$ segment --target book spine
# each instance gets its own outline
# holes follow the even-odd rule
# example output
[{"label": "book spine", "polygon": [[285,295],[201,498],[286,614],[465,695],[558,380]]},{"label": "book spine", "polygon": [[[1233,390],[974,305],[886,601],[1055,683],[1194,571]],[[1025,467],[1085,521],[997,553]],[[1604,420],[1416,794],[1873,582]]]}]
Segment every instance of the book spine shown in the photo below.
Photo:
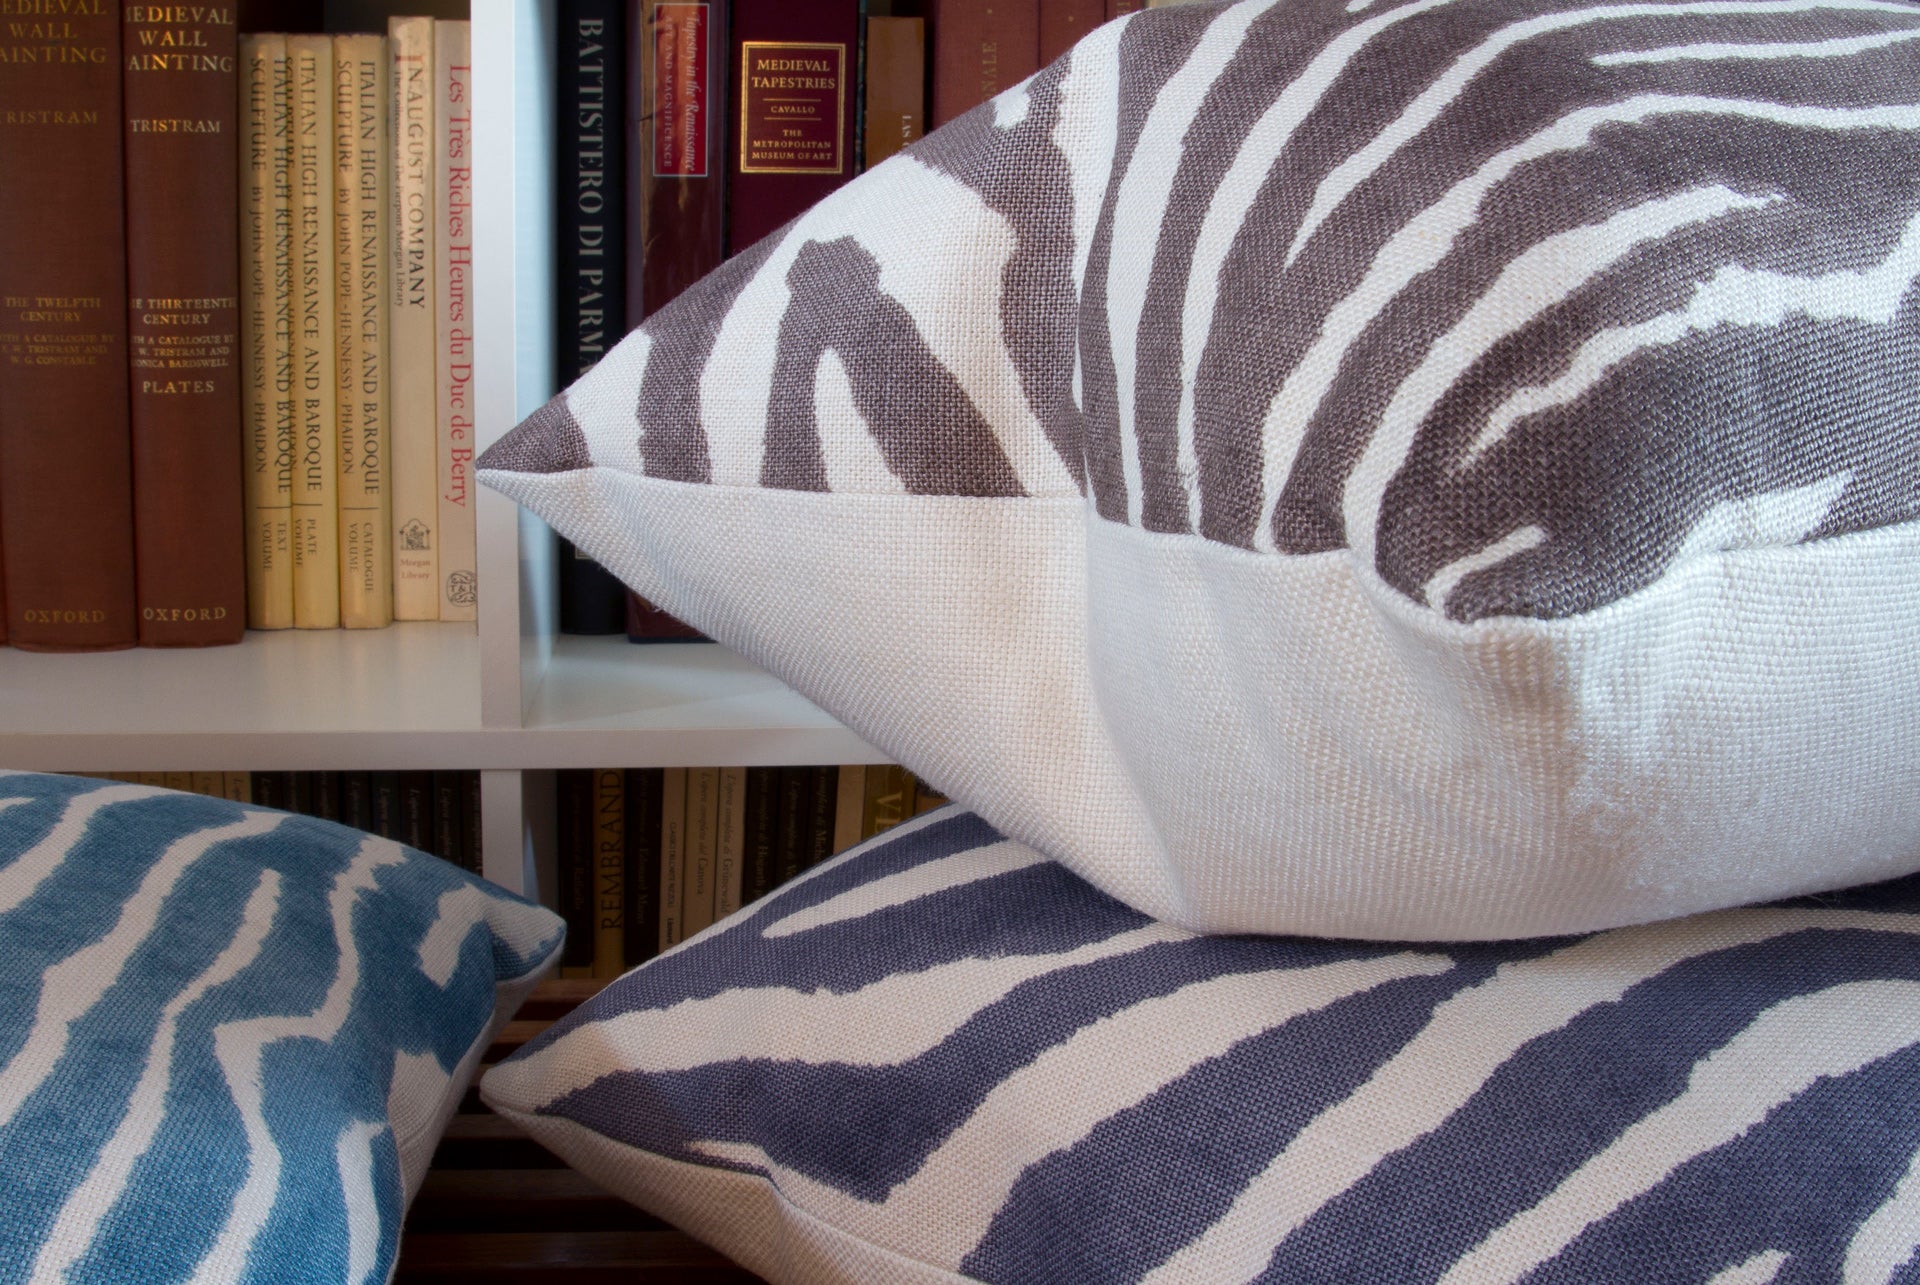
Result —
[{"label": "book spine", "polygon": [[911,17],[874,16],[866,18],[865,107],[863,166],[869,170],[922,136],[925,122],[925,20]]},{"label": "book spine", "polygon": [[839,778],[837,770],[831,767],[811,769],[809,780],[811,792],[803,858],[807,869],[826,860],[835,853],[834,841],[837,816]]},{"label": "book spine", "polygon": [[292,772],[252,772],[251,777],[251,800],[255,805],[284,810],[289,808],[292,790]]},{"label": "book spine", "polygon": [[625,867],[627,906],[624,958],[629,968],[651,958],[659,949],[659,920],[661,896],[660,850],[664,784],[663,769],[630,769],[626,775]]},{"label": "book spine", "polygon": [[556,224],[558,298],[556,310],[556,360],[560,378],[569,382],[587,373],[626,332],[626,214],[625,147],[618,131],[625,102],[626,0],[563,0],[559,7],[560,70],[555,79],[559,136],[557,141]]},{"label": "book spine", "polygon": [[339,626],[338,461],[335,301],[332,37],[321,35],[289,36],[293,236],[294,458],[292,516],[295,627],[332,628]]},{"label": "book spine", "polygon": [[565,769],[555,772],[557,869],[557,911],[567,924],[567,936],[560,963],[563,976],[591,976],[595,950],[595,934],[592,911],[593,786],[591,770]]},{"label": "book spine", "polygon": [[747,768],[741,767],[723,767],[718,772],[716,800],[717,812],[714,875],[714,920],[718,922],[740,909],[743,903],[745,849]]},{"label": "book spine", "polygon": [[342,806],[340,782],[341,774],[337,771],[317,771],[308,774],[312,781],[312,795],[311,814],[319,818],[336,821],[340,819]]},{"label": "book spine", "polygon": [[624,593],[624,625],[626,634],[630,642],[689,641],[709,641],[703,634],[631,591]]},{"label": "book spine", "polygon": [[625,851],[625,771],[618,769],[596,769],[593,773],[593,976],[601,978],[617,978],[624,970],[627,913]]},{"label": "book spine", "polygon": [[438,397],[439,620],[473,621],[477,610],[476,537],[472,468],[474,445],[472,275],[471,61],[469,23],[464,20],[436,20],[433,27],[435,72],[436,227],[439,237],[436,258]]},{"label": "book spine", "polygon": [[1033,74],[1039,67],[1039,0],[931,0],[930,14],[932,52],[931,127],[938,128]]},{"label": "book spine", "polygon": [[388,316],[389,282],[388,254],[389,160],[388,50],[383,36],[365,34],[334,37],[334,249],[337,268],[335,304],[337,350],[339,569],[341,625],[348,628],[380,628],[392,622],[392,569],[390,481]]},{"label": "book spine", "polygon": [[192,781],[191,788],[194,793],[216,798],[224,798],[224,781],[220,772],[196,771],[191,773]]},{"label": "book spine", "polygon": [[6,65],[0,80],[0,517],[0,549],[4,549],[8,641],[36,650],[100,650],[131,646],[136,640],[130,449],[126,279],[122,190],[121,24],[118,7],[76,4],[59,19],[0,34]]},{"label": "book spine", "polygon": [[455,770],[436,770],[431,773],[432,804],[434,843],[432,851],[443,859],[464,867],[464,831],[465,813],[460,771]]},{"label": "book spine", "polygon": [[775,862],[771,883],[776,887],[795,877],[806,868],[807,832],[814,767],[784,767],[778,769]]},{"label": "book spine", "polygon": [[1147,8],[1145,0],[1105,0],[1105,16],[1109,20]]},{"label": "book spine", "polygon": [[366,771],[345,771],[340,774],[340,819],[342,823],[357,829],[370,832],[374,831],[374,820],[370,774]]},{"label": "book spine", "polygon": [[714,767],[688,768],[686,791],[686,852],[682,891],[683,930],[688,939],[712,924],[715,918],[715,863],[717,847],[719,769]]},{"label": "book spine", "polygon": [[438,529],[437,309],[434,283],[438,244],[435,191],[433,19],[426,17],[395,17],[389,20],[392,202],[390,213],[390,446],[394,616],[402,621],[439,619]]},{"label": "book spine", "polygon": [[371,823],[367,828],[378,836],[399,840],[402,831],[399,774],[393,771],[374,771],[369,774],[371,797]]},{"label": "book spine", "polygon": [[859,25],[858,0],[813,0],[803,5],[784,0],[734,0],[732,37],[734,81],[730,111],[728,218],[730,254],[742,252],[838,187],[852,175]]},{"label": "book spine", "polygon": [[628,187],[628,264],[626,292],[628,324],[637,324],[722,263],[727,248],[727,85],[731,63],[729,5],[701,0],[640,0],[628,31],[627,136],[631,150],[626,175]]},{"label": "book spine", "polygon": [[433,800],[433,774],[429,771],[403,771],[398,774],[398,838],[400,842],[419,851],[431,853],[436,851]]},{"label": "book spine", "polygon": [[[556,363],[561,379],[569,382],[587,373],[626,332],[627,219],[626,144],[620,132],[626,105],[627,0],[563,0],[559,7],[559,71],[555,78],[557,126],[556,237],[557,251]],[[579,634],[609,634],[621,632],[625,586],[565,539],[558,540],[560,632]]]},{"label": "book spine", "polygon": [[866,768],[861,838],[869,838],[900,823],[912,814],[912,778],[905,768],[895,765],[874,765]]},{"label": "book spine", "polygon": [[751,904],[772,890],[777,870],[782,768],[756,767],[747,770],[743,815],[742,904]]},{"label": "book spine", "polygon": [[1038,0],[1038,65],[1043,67],[1051,64],[1094,28],[1106,20],[1106,0]]},{"label": "book spine", "polygon": [[462,837],[461,862],[464,868],[477,875],[483,873],[483,827],[481,788],[481,777],[478,770],[465,770],[459,773],[461,793]]},{"label": "book spine", "polygon": [[688,768],[669,768],[663,770],[661,815],[660,874],[660,891],[657,951],[664,952],[685,940],[683,885],[685,872],[687,778]]},{"label": "book spine", "polygon": [[251,790],[250,773],[243,771],[226,771],[221,774],[223,786],[223,797],[230,801],[243,802],[251,802]]},{"label": "book spine", "polygon": [[289,346],[290,236],[288,230],[288,140],[286,39],[280,35],[246,35],[239,40],[239,107],[241,370],[247,626],[258,629],[289,629],[294,621],[290,534],[292,455]]},{"label": "book spine", "polygon": [[136,584],[140,643],[147,647],[236,644],[245,628],[244,502],[240,452],[238,236],[237,37],[232,7],[159,5],[123,3],[126,240]]},{"label": "book spine", "polygon": [[861,842],[865,810],[865,778],[869,769],[861,765],[842,765],[837,770],[833,829],[830,846],[832,852],[837,854]]}]

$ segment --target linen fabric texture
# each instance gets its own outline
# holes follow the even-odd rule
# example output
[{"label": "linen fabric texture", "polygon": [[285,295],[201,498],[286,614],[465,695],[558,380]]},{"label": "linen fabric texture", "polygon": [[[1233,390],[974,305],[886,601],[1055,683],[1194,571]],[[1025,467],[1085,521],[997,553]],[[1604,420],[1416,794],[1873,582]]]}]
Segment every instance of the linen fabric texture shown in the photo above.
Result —
[{"label": "linen fabric texture", "polygon": [[1920,867],[1920,125],[1920,6],[1891,0],[1406,0],[1248,0],[1145,11],[1096,30],[1057,63],[856,180],[692,289],[480,458],[479,477],[525,505],[647,597],[763,665],[955,799],[1137,909],[1192,929],[1438,940],[1584,931],[1892,877]]},{"label": "linen fabric texture", "polygon": [[1562,938],[1439,945],[1194,934],[1147,918],[955,805],[892,829],[618,980],[482,1078],[482,1098],[607,1189],[680,1224],[770,1280],[1033,1283],[1337,1281],[1347,1284],[1911,1280],[1920,1264],[1920,877],[1808,900]]},{"label": "linen fabric texture", "polygon": [[404,1213],[491,1037],[554,959],[565,931],[557,917],[433,857],[340,825],[200,796],[84,778],[0,773],[0,1173],[0,1281],[378,1283],[392,1278]]}]

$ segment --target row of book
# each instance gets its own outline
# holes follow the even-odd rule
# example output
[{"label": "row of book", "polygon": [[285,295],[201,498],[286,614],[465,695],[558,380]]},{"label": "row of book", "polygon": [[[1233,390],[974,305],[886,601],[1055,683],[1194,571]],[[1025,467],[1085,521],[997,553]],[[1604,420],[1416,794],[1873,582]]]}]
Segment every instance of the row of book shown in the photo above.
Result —
[{"label": "row of book", "polygon": [[466,22],[395,17],[387,35],[240,35],[234,6],[21,5],[0,38],[0,454],[0,640],[39,651],[237,643],[245,628],[379,627],[398,619],[474,619],[476,594],[472,490],[471,81]]},{"label": "row of book", "polygon": [[[627,332],[732,254],[743,251],[854,176],[913,143],[925,128],[954,118],[1036,71],[1101,22],[1140,7],[1140,0],[734,0],[730,4],[661,0],[560,0],[555,57],[557,301],[556,366],[563,383],[583,375]],[[561,541],[558,565],[560,632],[626,635],[635,642],[699,637]]]},{"label": "row of book", "polygon": [[558,910],[568,922],[568,940],[561,964],[562,976],[613,977],[670,948],[836,853],[947,800],[899,766],[846,765],[822,767],[720,767],[565,770],[556,773]]},{"label": "row of book", "polygon": [[474,770],[348,771],[175,771],[107,772],[82,774],[257,804],[342,823],[442,857],[478,874],[481,870],[480,775]]}]

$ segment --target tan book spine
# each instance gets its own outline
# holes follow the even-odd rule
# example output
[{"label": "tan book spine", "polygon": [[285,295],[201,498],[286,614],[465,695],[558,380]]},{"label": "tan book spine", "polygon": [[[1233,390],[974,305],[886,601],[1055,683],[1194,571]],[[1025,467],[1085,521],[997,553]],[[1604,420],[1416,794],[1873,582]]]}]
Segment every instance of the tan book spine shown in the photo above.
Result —
[{"label": "tan book spine", "polygon": [[924,130],[925,28],[923,19],[910,17],[874,16],[866,18],[864,167],[870,169],[921,137]]},{"label": "tan book spine", "polygon": [[861,842],[865,808],[865,779],[868,769],[861,765],[841,765],[837,770],[837,787],[834,817],[832,852],[837,854]]},{"label": "tan book spine", "polygon": [[165,788],[181,792],[193,792],[194,788],[193,773],[189,771],[167,771],[162,773],[162,782]]},{"label": "tan book spine", "polygon": [[142,771],[137,774],[140,784],[148,786],[165,788],[168,784],[168,774],[160,771]]},{"label": "tan book spine", "polygon": [[472,469],[474,446],[472,271],[471,65],[469,23],[459,20],[441,20],[434,23],[436,185],[436,263],[438,389],[439,619],[471,622],[477,615],[476,535]]},{"label": "tan book spine", "polygon": [[193,792],[215,798],[223,798],[225,794],[225,787],[222,773],[210,771],[196,771],[191,773]]},{"label": "tan book spine", "polygon": [[603,978],[617,978],[624,970],[627,901],[625,867],[625,772],[621,769],[596,769],[593,774],[594,837],[593,844],[594,890],[593,900],[594,946],[593,976]]},{"label": "tan book spine", "polygon": [[869,838],[904,821],[913,811],[913,789],[912,778],[905,768],[895,765],[868,766],[865,773],[864,805],[861,838]]},{"label": "tan book spine", "polygon": [[276,390],[290,387],[289,329],[290,255],[286,39],[280,34],[241,36],[239,66],[241,382],[244,444],[245,536],[247,623],[252,629],[286,629],[293,624],[293,587],[290,534],[292,461],[290,399]]},{"label": "tan book spine", "polygon": [[332,72],[332,36],[295,34],[289,38],[294,287],[294,366],[295,440],[292,511],[295,626],[301,628],[335,628],[340,622],[338,535],[338,450],[334,307]]},{"label": "tan book spine", "polygon": [[660,887],[658,949],[663,952],[685,940],[683,895],[686,843],[686,807],[688,770],[684,768],[666,768],[663,774],[660,861],[661,876]]},{"label": "tan book spine", "polygon": [[243,771],[226,771],[221,774],[223,795],[227,800],[246,803],[251,801],[250,773]]},{"label": "tan book spine", "polygon": [[392,623],[392,564],[390,495],[388,274],[390,158],[388,95],[389,53],[383,36],[363,34],[334,37],[334,185],[339,466],[340,623],[347,628],[380,628]]},{"label": "tan book spine", "polygon": [[684,934],[689,938],[715,922],[715,860],[717,853],[718,795],[719,769],[714,767],[688,768],[686,795],[686,858],[682,892]]},{"label": "tan book spine", "polygon": [[743,767],[723,767],[718,770],[717,795],[716,851],[714,867],[714,921],[719,921],[741,908],[743,895],[746,792],[747,769]]},{"label": "tan book spine", "polygon": [[390,239],[391,502],[394,616],[401,621],[439,619],[438,529],[437,311],[434,279],[436,257],[433,20],[427,17],[396,17],[389,19],[391,136],[393,149]]}]

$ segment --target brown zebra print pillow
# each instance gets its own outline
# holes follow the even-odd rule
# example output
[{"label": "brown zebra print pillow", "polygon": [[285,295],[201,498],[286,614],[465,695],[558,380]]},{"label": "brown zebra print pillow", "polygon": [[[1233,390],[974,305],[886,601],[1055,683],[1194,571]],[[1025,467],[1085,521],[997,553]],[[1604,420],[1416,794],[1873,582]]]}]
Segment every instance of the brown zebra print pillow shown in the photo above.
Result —
[{"label": "brown zebra print pillow", "polygon": [[876,169],[718,271],[483,456],[481,478],[521,501],[644,594],[763,664],[989,821],[1148,913],[1195,929],[1430,939],[1569,933],[1887,877],[1920,867],[1920,4],[1880,0],[1403,0],[1249,0],[1148,11],[1097,30],[1057,64]]}]

